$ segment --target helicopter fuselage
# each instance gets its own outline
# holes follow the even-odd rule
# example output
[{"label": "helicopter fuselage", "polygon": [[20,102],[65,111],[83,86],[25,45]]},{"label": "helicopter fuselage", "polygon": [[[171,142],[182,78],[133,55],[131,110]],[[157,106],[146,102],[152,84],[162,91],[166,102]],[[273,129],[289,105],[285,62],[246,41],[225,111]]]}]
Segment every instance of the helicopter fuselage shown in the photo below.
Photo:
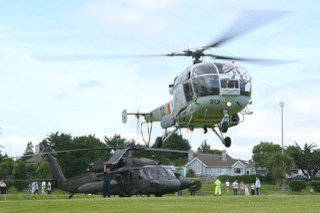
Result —
[{"label": "helicopter fuselage", "polygon": [[170,127],[177,126],[180,128],[195,128],[212,127],[216,124],[220,123],[224,117],[226,112],[231,117],[244,109],[250,103],[251,97],[251,78],[248,72],[241,67],[228,63],[213,63],[203,62],[191,66],[175,78],[174,84],[169,87],[170,92],[173,96],[173,100],[153,110],[150,114],[145,116],[146,122],[161,122],[161,126],[165,129]]}]

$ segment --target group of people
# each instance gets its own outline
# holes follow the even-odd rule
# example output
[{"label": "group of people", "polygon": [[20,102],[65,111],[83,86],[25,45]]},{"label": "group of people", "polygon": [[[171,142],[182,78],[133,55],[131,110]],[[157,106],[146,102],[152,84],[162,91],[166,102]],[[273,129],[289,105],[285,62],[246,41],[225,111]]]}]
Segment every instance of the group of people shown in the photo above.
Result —
[{"label": "group of people", "polygon": [[[28,194],[39,194],[39,185],[37,181],[33,181],[30,185],[29,183],[28,192]],[[50,194],[51,194],[52,190],[51,186],[51,182],[49,180],[47,184],[45,181],[42,181],[41,186],[41,192],[43,196],[45,194],[45,190],[47,186],[47,193]]]},{"label": "group of people", "polygon": [[2,180],[0,180],[0,194],[6,194],[7,192],[7,188],[6,183]]},{"label": "group of people", "polygon": [[[258,177],[256,177],[256,182],[251,184],[251,195],[255,195],[255,190],[257,195],[261,195],[261,183]],[[241,181],[240,186],[240,195],[246,195],[246,196],[250,195],[249,190],[249,186],[248,184],[244,184],[243,181]],[[220,195],[221,197],[221,187],[222,183],[221,182],[218,178],[215,182],[215,195]],[[238,191],[239,185],[237,180],[236,180],[232,183],[233,195],[237,195],[238,193]],[[228,179],[225,184],[227,192],[229,192],[230,187],[230,183]]]}]

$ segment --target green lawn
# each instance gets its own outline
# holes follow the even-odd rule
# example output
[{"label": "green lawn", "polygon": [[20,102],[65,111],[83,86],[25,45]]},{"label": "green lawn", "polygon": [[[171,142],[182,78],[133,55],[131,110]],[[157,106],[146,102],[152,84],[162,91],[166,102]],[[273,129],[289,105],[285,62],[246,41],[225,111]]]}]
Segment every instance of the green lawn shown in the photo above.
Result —
[{"label": "green lawn", "polygon": [[[320,212],[320,196],[304,195],[286,195],[282,196],[274,195],[250,196],[249,197],[241,196],[223,196],[219,197],[209,196],[197,196],[193,197],[189,196],[180,197],[174,196],[170,196],[159,198],[152,197],[148,198],[146,197],[116,198],[104,199],[100,197],[91,199],[77,197],[71,200],[58,198],[54,199],[47,196],[36,195],[31,197],[41,197],[37,199],[4,200],[0,201],[0,213],[9,212],[273,212]],[[26,197],[29,195],[21,195]]]},{"label": "green lawn", "polygon": [[9,194],[0,196],[0,212],[87,212],[181,212],[273,212],[320,212],[320,193],[314,192],[311,193],[308,189],[303,192],[292,192],[287,188],[284,195],[280,195],[276,187],[270,184],[263,184],[262,189],[263,196],[233,196],[226,192],[225,187],[222,187],[223,196],[219,197],[213,196],[213,184],[203,184],[201,189],[195,197],[191,197],[188,191],[184,190],[182,197],[178,197],[174,194],[170,194],[160,198],[151,197],[149,198],[145,196],[141,197],[133,196],[130,198],[119,198],[115,196],[109,199],[103,199],[100,195],[86,196],[82,194],[75,194],[72,200],[67,199],[63,191],[57,190],[51,195],[29,195],[24,192],[17,192],[13,189],[9,189]]}]

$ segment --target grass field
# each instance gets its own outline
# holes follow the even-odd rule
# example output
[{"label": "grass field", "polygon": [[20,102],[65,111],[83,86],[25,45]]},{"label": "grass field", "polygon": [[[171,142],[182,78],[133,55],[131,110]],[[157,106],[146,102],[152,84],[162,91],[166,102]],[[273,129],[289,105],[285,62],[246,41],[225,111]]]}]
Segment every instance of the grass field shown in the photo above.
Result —
[{"label": "grass field", "polygon": [[38,199],[32,199],[4,200],[0,201],[0,213],[9,212],[274,212],[320,212],[320,196],[304,195],[286,195],[282,196],[272,195],[263,195],[261,196],[223,196],[219,197],[209,196],[198,196],[192,197],[188,196],[182,197],[171,196],[159,198],[152,197],[148,198],[147,197],[117,198],[104,199],[102,198],[76,198],[71,200],[67,199],[56,198],[46,199],[42,197]]},{"label": "grass field", "polygon": [[0,213],[9,212],[225,212],[295,212],[320,212],[320,193],[310,192],[308,189],[303,192],[295,193],[287,189],[285,195],[279,195],[275,186],[265,184],[262,189],[263,195],[259,196],[232,196],[223,189],[223,196],[219,197],[213,196],[213,188],[212,184],[203,184],[202,188],[195,197],[191,197],[187,191],[184,191],[182,197],[178,197],[172,194],[159,198],[142,196],[144,197],[133,196],[130,198],[123,198],[113,197],[109,199],[102,199],[101,195],[85,196],[81,194],[76,194],[73,199],[69,200],[63,192],[58,190],[53,195],[28,195],[24,192],[17,192],[11,190],[10,194],[0,196]]}]

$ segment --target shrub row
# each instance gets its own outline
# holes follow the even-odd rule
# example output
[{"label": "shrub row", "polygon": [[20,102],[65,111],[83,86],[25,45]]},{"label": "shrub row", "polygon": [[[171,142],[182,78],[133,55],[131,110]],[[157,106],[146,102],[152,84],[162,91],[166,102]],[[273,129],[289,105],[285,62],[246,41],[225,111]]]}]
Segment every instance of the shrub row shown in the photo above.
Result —
[{"label": "shrub row", "polygon": [[311,185],[313,189],[317,192],[320,192],[320,181],[318,180],[314,180],[312,181],[311,181],[310,185]]},{"label": "shrub row", "polygon": [[24,191],[22,190],[27,189],[27,187],[30,182],[26,180],[5,180],[6,185],[7,189],[8,189],[13,186],[18,190],[16,191]]},{"label": "shrub row", "polygon": [[222,176],[218,176],[218,179],[222,182],[226,182],[228,179],[230,183],[234,182],[236,180],[239,182],[243,181],[245,183],[255,183],[256,179],[257,176],[260,180],[262,183],[264,180],[264,176],[258,175],[246,175],[234,176],[224,175],[220,175]]},{"label": "shrub row", "polygon": [[292,191],[297,191],[299,192],[305,189],[306,189],[307,185],[307,182],[304,180],[291,180],[289,183],[289,187],[290,187]]}]

